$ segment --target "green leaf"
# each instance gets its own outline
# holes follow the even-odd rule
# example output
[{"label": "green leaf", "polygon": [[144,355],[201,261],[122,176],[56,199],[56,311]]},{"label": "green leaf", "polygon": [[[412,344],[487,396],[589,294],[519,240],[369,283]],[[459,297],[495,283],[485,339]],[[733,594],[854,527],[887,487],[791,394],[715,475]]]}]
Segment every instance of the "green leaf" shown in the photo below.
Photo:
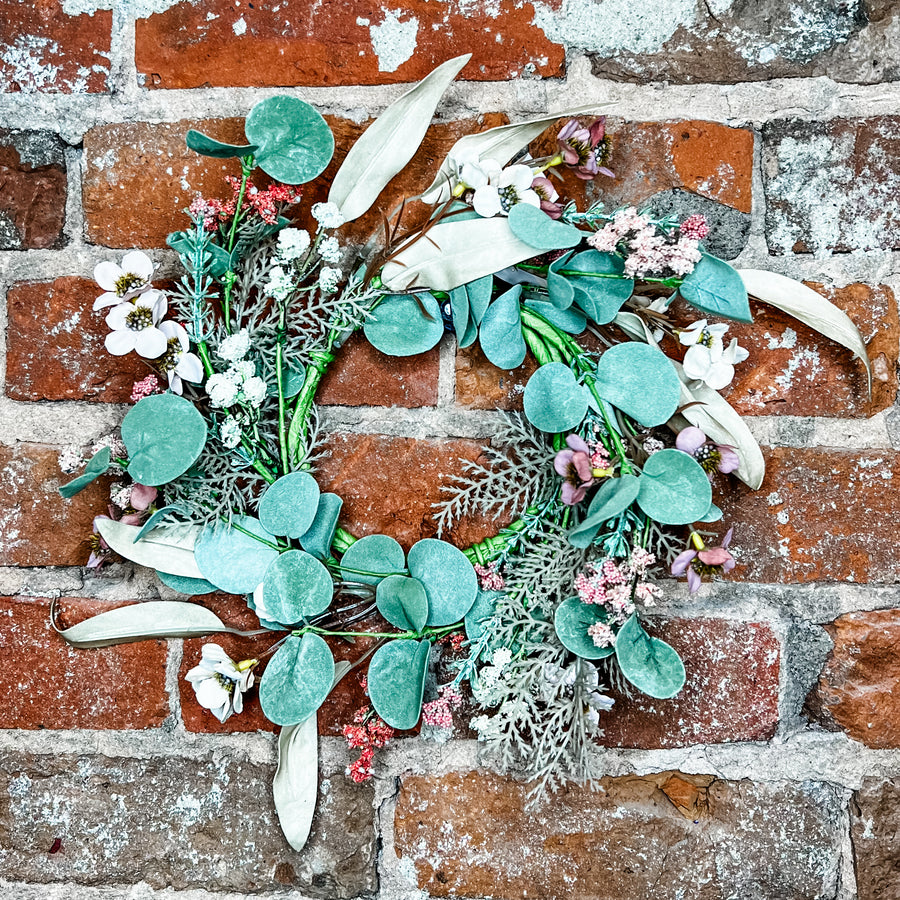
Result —
[{"label": "green leaf", "polygon": [[422,582],[428,598],[428,626],[439,627],[449,625],[462,620],[474,603],[478,592],[478,580],[472,565],[462,551],[447,542],[434,539],[425,539],[417,542],[410,550],[407,559],[410,575]]},{"label": "green leaf", "polygon": [[248,139],[258,147],[255,156],[256,164],[271,177],[285,184],[301,184],[311,181],[325,170],[334,152],[334,138],[325,120],[311,105],[297,98],[285,96],[275,96],[263,100],[254,105],[246,119],[245,130]]},{"label": "green leaf", "polygon": [[429,641],[395,640],[380,647],[372,657],[368,672],[368,683],[370,699],[375,710],[387,724],[396,729],[405,730],[413,728],[421,715],[423,691],[430,649]]},{"label": "green leaf", "polygon": [[480,345],[485,355],[491,363],[499,368],[509,370],[518,367],[524,360],[527,350],[522,331],[519,301],[522,289],[520,285],[516,285],[492,302],[483,317],[480,329]]},{"label": "green leaf", "polygon": [[334,677],[335,667],[333,656],[325,641],[317,634],[307,633],[301,638],[291,634],[268,663],[260,681],[259,696],[263,712],[270,721],[282,725],[292,725],[303,721],[314,713],[324,701],[331,689]]},{"label": "green leaf", "polygon": [[134,481],[147,486],[157,486],[168,483],[186,472],[198,459],[206,443],[207,425],[201,414],[191,402],[173,393],[148,396],[141,400],[126,414],[121,426],[121,435],[127,449],[129,458],[128,473]]},{"label": "green leaf", "polygon": [[460,286],[450,291],[450,298],[453,321],[459,347],[466,348],[476,341],[479,326],[490,303],[493,283],[493,276],[484,277]]},{"label": "green leaf", "polygon": [[314,478],[306,472],[293,472],[279,478],[267,488],[261,499],[259,506],[259,521],[266,530],[272,534],[296,539],[301,537],[312,525],[316,515],[320,493],[318,485]]},{"label": "green leaf", "polygon": [[462,284],[485,277],[534,256],[534,248],[516,238],[511,231],[506,217],[483,218],[479,217],[470,220],[441,222],[430,229],[426,238],[415,241],[384,266],[381,275],[386,290],[397,291],[417,288],[448,291]]},{"label": "green leaf", "polygon": [[560,308],[549,302],[530,298],[525,301],[525,306],[537,313],[557,328],[570,334],[577,335],[583,333],[587,324],[587,318],[579,310],[572,308]]},{"label": "green leaf", "polygon": [[109,519],[98,517],[95,521],[96,529],[112,550],[122,557],[138,564],[174,575],[200,579],[204,577],[196,562],[194,550],[195,540],[201,529],[195,525],[182,525],[171,527],[158,527],[138,542],[133,541],[141,528]]},{"label": "green leaf", "polygon": [[[229,594],[250,594],[263,580],[269,565],[279,556],[279,551],[225,523],[204,526],[198,536],[194,549],[197,564],[204,578]],[[274,543],[275,537],[265,530],[256,518],[245,516],[234,516],[232,523],[270,543]]]},{"label": "green leaf", "polygon": [[722,520],[724,514],[721,508],[718,507],[715,503],[711,503],[710,508],[704,516],[697,520],[697,522],[710,523],[716,522]]},{"label": "green leaf", "polygon": [[553,362],[539,367],[531,377],[526,385],[523,397],[525,415],[534,427],[547,433],[559,433],[577,428],[588,411],[588,401],[585,390],[577,381],[571,369],[565,363]]},{"label": "green leaf", "polygon": [[494,615],[496,599],[501,596],[500,592],[479,590],[475,603],[466,615],[464,622],[466,634],[470,642],[475,642],[480,639],[486,627],[485,620]]},{"label": "green leaf", "polygon": [[749,294],[770,305],[787,313],[820,333],[850,350],[866,367],[870,393],[872,376],[871,367],[865,343],[858,329],[849,316],[817,292],[798,281],[773,272],[751,269],[742,269],[737,272]]},{"label": "green leaf", "polygon": [[201,578],[191,578],[174,575],[161,571],[157,571],[156,573],[160,581],[165,585],[172,589],[189,596],[203,595],[213,593],[218,590],[215,585]]},{"label": "green leaf", "polygon": [[169,515],[175,513],[183,513],[182,507],[177,505],[168,505],[154,511],[140,528],[132,541],[136,542],[141,539],[156,528],[160,526]]},{"label": "green leaf", "polygon": [[608,617],[606,612],[601,606],[583,603],[577,596],[564,601],[557,609],[554,620],[555,631],[562,644],[577,656],[587,659],[600,659],[610,656],[614,651],[613,647],[600,648],[595,645],[587,630],[590,626],[599,623],[607,623]]},{"label": "green leaf", "polygon": [[[299,366],[299,370],[289,369],[283,372],[283,391],[285,399],[290,399],[296,396],[302,388],[305,381],[306,375],[304,368],[301,364],[294,362],[293,364]],[[278,391],[277,386],[277,382],[274,380],[268,384],[267,393],[268,396],[277,397]]]},{"label": "green leaf", "polygon": [[[232,255],[220,246],[211,241],[206,244],[207,262],[210,273],[216,278],[221,279],[233,266]],[[184,261],[189,259],[196,249],[196,237],[191,233],[181,231],[169,234],[167,238],[168,245],[180,255]]]},{"label": "green leaf", "polygon": [[752,317],[749,306],[747,291],[739,273],[725,262],[707,253],[702,253],[701,259],[679,288],[680,295],[694,307],[704,312],[744,322],[752,322]]},{"label": "green leaf", "polygon": [[634,341],[629,341],[611,347],[603,353],[597,365],[596,386],[598,393],[606,400],[630,417],[645,426],[650,427],[666,423],[677,410],[681,393],[680,380],[671,360],[656,347]]},{"label": "green leaf", "polygon": [[110,465],[111,451],[109,447],[102,447],[91,459],[87,464],[82,474],[59,488],[59,493],[63,498],[68,499],[76,495],[108,470]]},{"label": "green leaf", "polygon": [[575,290],[572,282],[565,276],[558,273],[559,269],[566,267],[573,254],[568,253],[553,261],[548,268],[547,279],[549,302],[558,309],[565,310],[571,307],[575,298]]},{"label": "green leaf", "polygon": [[593,497],[584,520],[569,532],[568,538],[571,545],[585,550],[593,541],[604,524],[627,509],[636,498],[640,487],[640,479],[634,475],[624,474],[616,478],[612,477],[606,478]]},{"label": "green leaf", "polygon": [[493,275],[487,275],[469,282],[465,286],[468,296],[471,320],[476,326],[480,325],[491,301],[493,286]]},{"label": "green leaf", "polygon": [[439,304],[432,294],[426,292],[413,295],[385,295],[364,323],[364,333],[371,344],[381,352],[391,356],[406,357],[425,352],[438,344],[444,332],[444,328]]},{"label": "green leaf", "polygon": [[318,734],[317,715],[313,714],[300,723],[282,728],[278,740],[278,763],[272,784],[273,799],[282,831],[290,846],[297,851],[302,850],[308,839],[318,794]]},{"label": "green leaf", "polygon": [[400,172],[415,155],[431,122],[437,104],[449,85],[472,56],[468,54],[447,61],[435,69],[414,87],[389,106],[366,130],[349,151],[334,178],[327,199],[338,205],[347,221],[356,219],[368,210],[391,179]]},{"label": "green leaf", "polygon": [[709,510],[712,499],[711,485],[708,476],[692,456],[679,450],[671,448],[656,452],[649,458],[644,466],[637,498],[638,505],[650,518],[662,524],[682,525],[699,521]]},{"label": "green leaf", "polygon": [[[403,574],[405,570],[403,549],[398,542],[389,536],[376,534],[363,537],[351,545],[341,559],[341,575],[344,580],[376,585],[382,578],[392,574]],[[378,573],[373,575],[361,573]]]},{"label": "green leaf", "polygon": [[653,698],[666,699],[673,697],[681,690],[685,681],[685,668],[676,651],[662,640],[650,637],[643,628],[636,615],[632,615],[618,632],[615,647],[616,657],[623,674],[638,689]]},{"label": "green leaf", "polygon": [[612,321],[623,305],[632,295],[634,288],[634,280],[622,277],[596,277],[600,275],[622,275],[624,271],[624,261],[618,256],[593,250],[589,250],[577,254],[566,264],[565,269],[594,274],[574,275],[570,274],[563,276],[570,281],[574,290],[576,304],[592,319],[599,324],[606,324]]},{"label": "green leaf", "polygon": [[382,616],[395,627],[409,631],[421,631],[425,626],[428,616],[428,601],[424,585],[418,579],[399,575],[392,575],[379,582],[376,592],[376,605]]},{"label": "green leaf", "polygon": [[80,649],[97,648],[151,639],[188,638],[229,631],[220,619],[211,611],[197,604],[174,601],[146,601],[101,613],[59,633],[71,645]]},{"label": "green leaf", "polygon": [[560,221],[556,221],[539,208],[527,203],[518,203],[509,210],[508,221],[514,235],[540,252],[571,248],[577,246],[586,234],[574,226]]},{"label": "green leaf", "polygon": [[325,559],[329,557],[343,501],[338,495],[331,493],[322,493],[320,497],[314,520],[308,531],[299,537],[300,544],[307,552],[320,559]]},{"label": "green leaf", "polygon": [[232,158],[245,157],[253,154],[257,148],[254,144],[236,145],[221,142],[191,128],[186,135],[186,143],[188,148],[202,155],[215,158]]},{"label": "green leaf", "polygon": [[273,620],[286,625],[296,624],[327,609],[333,598],[334,584],[328,569],[312,555],[298,550],[289,550],[276,558],[267,569],[263,582],[263,601],[267,612]]}]

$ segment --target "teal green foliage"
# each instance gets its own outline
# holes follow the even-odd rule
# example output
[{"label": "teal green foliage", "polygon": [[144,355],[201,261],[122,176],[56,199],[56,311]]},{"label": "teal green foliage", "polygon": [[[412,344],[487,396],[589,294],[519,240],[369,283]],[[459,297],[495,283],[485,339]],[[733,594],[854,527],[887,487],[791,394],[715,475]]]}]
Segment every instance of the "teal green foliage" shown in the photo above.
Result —
[{"label": "teal green foliage", "polygon": [[424,585],[428,601],[428,625],[438,627],[452,624],[463,619],[475,602],[478,592],[478,581],[473,567],[464,553],[449,543],[434,539],[425,539],[416,543],[410,550],[407,560],[410,574]]},{"label": "teal green foliage", "polygon": [[109,447],[102,447],[91,459],[87,464],[82,474],[78,476],[59,488],[59,493],[63,498],[68,499],[76,495],[108,470],[111,463],[111,452]]},{"label": "teal green foliage", "polygon": [[619,631],[616,638],[615,649],[616,657],[623,674],[634,686],[651,697],[662,699],[674,697],[683,687],[685,680],[685,668],[676,651],[668,644],[647,634],[636,615],[632,615]]},{"label": "teal green foliage", "polygon": [[[269,565],[279,556],[279,550],[265,544],[225,523],[205,526],[198,535],[194,548],[196,562],[204,578],[228,593],[239,594],[251,593],[263,580]],[[274,543],[275,537],[265,530],[256,518],[245,516],[237,516],[232,520],[234,524],[270,543]]]},{"label": "teal green foliage", "polygon": [[394,626],[405,631],[420,631],[424,628],[428,618],[428,600],[424,585],[418,579],[400,575],[392,575],[379,582],[376,591],[376,605],[382,616]]},{"label": "teal green foliage", "polygon": [[219,141],[191,128],[186,135],[186,143],[189,149],[202,155],[221,159],[246,157],[251,155],[257,150],[256,146],[251,144],[243,145],[235,145]]},{"label": "teal green foliage", "polygon": [[[618,256],[593,250],[588,250],[575,255],[564,267],[567,272],[577,271],[584,274],[568,274],[564,276],[569,282],[574,290],[574,301],[591,319],[599,324],[606,324],[612,321],[623,305],[632,295],[634,288],[634,280],[622,277],[624,272],[624,261]],[[617,277],[597,277],[610,274]]]},{"label": "teal green foliage", "polygon": [[679,288],[680,295],[689,303],[700,311],[744,322],[752,322],[747,293],[739,273],[727,263],[704,252],[701,259]]},{"label": "teal green foliage", "polygon": [[636,502],[646,515],[659,523],[671,525],[683,525],[698,521],[709,511],[712,500],[711,486],[708,476],[692,456],[679,450],[669,448],[654,453],[645,463]]},{"label": "teal green foliage", "polygon": [[415,727],[421,714],[424,685],[430,649],[430,641],[397,640],[386,644],[378,649],[373,656],[368,669],[368,684],[370,699],[375,710],[387,724],[396,729],[405,730]]},{"label": "teal green foliage", "polygon": [[584,418],[588,409],[588,398],[586,389],[580,384],[569,366],[559,362],[551,362],[540,367],[531,377],[526,385],[523,398],[525,415],[534,427],[547,433],[558,433],[575,429]]},{"label": "teal green foliage", "polygon": [[332,542],[333,542],[343,501],[338,495],[331,493],[321,493],[319,499],[314,520],[308,530],[300,536],[299,540],[304,550],[320,559],[326,559],[330,555]]},{"label": "teal green foliage", "polygon": [[295,624],[324,611],[332,603],[334,584],[328,569],[317,559],[308,553],[297,550],[288,550],[276,558],[267,568],[263,582],[263,601],[270,618],[285,625]]},{"label": "teal green foliage", "polygon": [[656,347],[636,341],[622,343],[607,349],[598,360],[596,376],[596,389],[601,396],[640,424],[650,427],[666,423],[677,410],[681,392],[681,384],[671,360]]},{"label": "teal green foliage", "polygon": [[600,659],[610,656],[614,651],[612,647],[601,648],[596,646],[587,631],[590,626],[599,623],[606,623],[608,618],[606,611],[598,605],[584,603],[577,597],[572,597],[560,604],[555,613],[554,625],[557,636],[564,646],[579,657],[587,659]]},{"label": "teal green foliage", "polygon": [[375,585],[384,577],[391,574],[401,574],[405,572],[404,561],[404,551],[398,542],[389,536],[376,534],[363,537],[351,545],[341,559],[341,575],[346,580]]},{"label": "teal green foliage", "polygon": [[628,508],[637,497],[640,487],[640,479],[629,473],[616,478],[610,477],[605,479],[593,497],[583,521],[569,532],[568,539],[573,546],[583,549],[589,547],[604,525]]},{"label": "teal green foliage", "polygon": [[586,234],[576,227],[560,221],[555,221],[538,207],[525,203],[518,203],[510,209],[508,219],[511,230],[518,239],[541,252],[571,248],[579,245]]},{"label": "teal green foliage", "polygon": [[487,309],[481,322],[480,333],[480,345],[485,355],[491,363],[499,368],[509,370],[518,367],[524,360],[527,350],[522,331],[520,308],[521,285],[516,285],[493,301]]},{"label": "teal green foliage", "polygon": [[432,294],[427,292],[413,295],[387,295],[383,297],[365,323],[364,332],[369,342],[378,350],[388,355],[402,357],[416,355],[431,349],[439,342],[444,332],[439,304]]},{"label": "teal green foliage", "polygon": [[202,595],[212,593],[218,590],[216,586],[204,579],[200,579],[174,575],[157,570],[156,574],[161,582],[172,589],[189,596]]},{"label": "teal green foliage", "polygon": [[281,477],[267,488],[259,503],[259,519],[264,528],[272,534],[298,539],[313,525],[318,506],[320,493],[318,485],[313,476],[305,472],[293,472]]},{"label": "teal green foliage", "polygon": [[259,694],[262,710],[270,721],[283,726],[293,725],[303,721],[315,712],[328,696],[333,684],[335,668],[333,656],[325,641],[317,634],[307,633],[301,637],[290,635],[268,663],[260,681]]}]

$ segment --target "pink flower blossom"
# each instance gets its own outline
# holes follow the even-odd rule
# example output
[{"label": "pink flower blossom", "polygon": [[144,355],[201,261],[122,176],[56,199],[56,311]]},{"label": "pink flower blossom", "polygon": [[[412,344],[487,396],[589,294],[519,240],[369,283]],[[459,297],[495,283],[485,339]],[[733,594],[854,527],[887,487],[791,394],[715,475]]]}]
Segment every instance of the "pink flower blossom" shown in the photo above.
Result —
[{"label": "pink flower blossom", "polygon": [[740,460],[733,446],[727,445],[720,445],[710,441],[702,430],[694,426],[690,426],[680,431],[676,439],[676,448],[694,457],[704,470],[711,476],[713,472],[717,470],[725,475],[738,469],[740,465]]},{"label": "pink flower blossom", "polygon": [[690,595],[698,592],[704,576],[710,577],[723,572],[729,572],[735,567],[736,563],[731,553],[727,550],[732,538],[733,529],[729,529],[720,546],[707,548],[699,535],[693,531],[691,535],[691,541],[694,546],[684,551],[675,558],[670,570],[672,575],[679,576],[686,573]]},{"label": "pink flower blossom", "polygon": [[587,632],[596,647],[603,648],[614,646],[616,638],[616,635],[608,624],[598,622],[588,627]]},{"label": "pink flower blossom", "polygon": [[601,116],[588,126],[583,126],[575,119],[569,120],[559,133],[557,139],[559,149],[565,165],[573,169],[576,176],[583,180],[591,180],[599,174],[615,177],[613,172],[605,166],[610,154],[610,146],[605,134],[605,116]]},{"label": "pink flower blossom", "polygon": [[479,564],[474,565],[475,571],[479,578],[482,590],[498,591],[503,590],[505,583],[503,576],[497,570],[497,562],[492,562],[487,566],[483,566]]},{"label": "pink flower blossom", "polygon": [[566,439],[567,449],[561,450],[555,455],[554,466],[556,472],[563,477],[564,481],[562,488],[562,502],[567,505],[575,505],[584,499],[588,488],[594,483],[593,473],[591,463],[591,450],[587,443],[578,435],[570,434]]},{"label": "pink flower blossom", "polygon": [[533,179],[531,188],[537,195],[540,200],[540,207],[551,219],[558,219],[562,216],[563,205],[557,201],[559,200],[559,195],[552,183],[546,176],[538,176]]},{"label": "pink flower blossom", "polygon": [[159,392],[159,380],[155,374],[150,374],[143,379],[134,383],[133,385],[131,397],[132,402],[136,403],[148,396]]},{"label": "pink flower blossom", "polygon": [[705,217],[701,214],[693,214],[683,221],[679,227],[680,235],[691,240],[699,241],[706,238],[710,230]]}]

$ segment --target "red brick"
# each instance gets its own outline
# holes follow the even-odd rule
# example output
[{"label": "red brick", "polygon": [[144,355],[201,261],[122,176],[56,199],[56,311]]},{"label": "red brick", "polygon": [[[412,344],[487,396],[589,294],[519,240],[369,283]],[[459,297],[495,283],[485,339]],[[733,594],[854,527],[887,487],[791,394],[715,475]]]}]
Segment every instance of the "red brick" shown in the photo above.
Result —
[{"label": "red brick", "polygon": [[896,688],[900,673],[900,612],[893,609],[845,614],[826,628],[834,641],[834,646],[826,662],[817,686],[810,696],[807,706],[819,722],[831,730],[842,730],[855,740],[877,749],[891,749],[900,747],[900,700]]},{"label": "red brick", "polygon": [[673,699],[660,701],[635,691],[630,698],[618,697],[612,711],[600,716],[604,735],[600,740],[603,745],[648,748],[667,748],[710,743],[768,740],[774,735],[778,721],[780,645],[770,627],[763,623],[742,623],[713,619],[676,619],[654,622],[648,626],[651,633],[672,645],[685,662],[687,681],[681,692]]},{"label": "red brick", "polygon": [[[218,643],[233,660],[260,658],[262,663],[257,672],[261,675],[271,655],[264,655],[284,634],[272,632],[261,636],[248,638],[224,634],[184,641],[183,658],[179,674],[179,684],[182,716],[186,729],[191,732],[214,733],[228,733],[277,730],[278,726],[270,722],[263,713],[258,700],[258,682],[245,696],[243,712],[221,723],[208,711],[197,703],[193,689],[185,679],[187,672],[200,661],[202,645],[212,642]],[[320,709],[318,715],[319,734],[341,735],[342,726],[351,722],[354,711],[368,703],[359,680],[359,673],[367,670],[364,664],[344,677]],[[213,594],[192,599],[213,611],[228,625],[246,631],[259,629],[259,622],[242,597]],[[369,649],[375,640],[359,638],[354,645],[338,639],[328,638],[335,660],[346,660],[353,663]],[[356,630],[365,631],[379,630],[385,627],[385,622],[376,615],[353,625]]]},{"label": "red brick", "polygon": [[[338,493],[345,500],[340,523],[358,538],[373,533],[382,533],[392,536],[407,549],[417,540],[435,535],[432,505],[442,498],[440,487],[451,475],[462,472],[462,460],[480,458],[480,443],[468,440],[422,440],[374,435],[356,435],[335,433],[328,436],[325,446],[328,455],[317,464],[317,477],[322,490]],[[505,521],[494,523],[473,517],[467,519],[447,536],[460,547],[465,547],[495,533]]]},{"label": "red brick", "polygon": [[[195,128],[225,142],[245,142],[242,118],[225,119],[189,120],[161,124],[123,123],[95,127],[85,134],[85,172],[83,180],[83,200],[87,224],[86,233],[88,241],[112,247],[163,247],[168,233],[186,227],[185,209],[197,194],[226,197],[232,194],[223,177],[240,174],[236,161],[205,158],[187,149],[184,139],[188,129]],[[507,122],[502,114],[488,114],[480,117],[435,124],[429,129],[415,158],[387,187],[373,210],[339,231],[341,241],[364,242],[382,222],[382,211],[389,214],[405,196],[414,196],[429,186],[443,158],[460,136]],[[336,143],[335,157],[322,176],[304,187],[304,199],[295,213],[306,228],[312,223],[308,210],[316,202],[325,200],[331,180],[348,151],[367,125],[327,115]],[[417,203],[404,213],[403,228],[420,223],[428,208]],[[272,181],[258,171],[254,176],[254,182],[262,187]]]},{"label": "red brick", "polygon": [[415,0],[394,11],[370,1],[352,3],[342,0],[318,7],[307,4],[242,4],[233,0],[211,0],[201,6],[180,3],[136,23],[136,62],[148,88],[188,88],[206,86],[329,86],[343,84],[376,84],[419,80],[440,63],[465,51],[474,56],[460,77],[473,80],[506,80],[531,71],[545,77],[564,74],[564,48],[550,41],[533,22],[533,5],[504,0],[491,4],[437,4]]},{"label": "red brick", "polygon": [[761,489],[755,493],[736,482],[720,495],[726,523],[735,525],[733,544],[738,562],[733,576],[744,580],[775,583],[824,581],[895,582],[900,578],[900,560],[896,552],[896,524],[900,509],[900,498],[893,488],[899,475],[897,453],[891,450],[863,451],[792,448],[766,449],[767,473]]},{"label": "red brick", "polygon": [[0,565],[27,566],[76,566],[85,564],[89,555],[88,541],[91,535],[94,516],[105,513],[109,502],[109,477],[102,478],[71,499],[65,500],[58,493],[58,487],[75,476],[62,474],[58,468],[58,449],[38,444],[18,443],[12,446],[0,445],[0,481],[4,486],[0,510]]},{"label": "red brick", "polygon": [[72,16],[64,12],[62,0],[34,0],[26,3],[19,0],[0,0],[0,92],[96,93],[109,91],[109,55],[111,43],[112,12],[100,9],[92,14]]},{"label": "red brick", "polygon": [[[5,624],[0,631],[0,646],[5,662],[2,679],[4,702],[0,711],[0,728],[39,729],[140,729],[160,726],[168,715],[168,697],[165,686],[166,642],[149,641],[93,650],[75,650],[52,630],[49,615],[50,600],[44,598],[0,597],[0,613]],[[111,604],[95,600],[67,598],[60,602],[59,623],[64,628],[109,609]]]},{"label": "red brick", "polygon": [[500,370],[488,361],[477,343],[468,348],[458,351],[456,357],[456,405],[474,409],[521,410],[523,393],[528,380],[537,368],[537,363],[529,353],[522,365],[512,371]]},{"label": "red brick", "polygon": [[56,135],[49,132],[25,132],[0,129],[0,249],[43,249],[60,246],[64,241],[63,232],[67,191],[67,176],[62,142]]},{"label": "red brick", "polygon": [[369,344],[362,335],[353,335],[340,350],[323,379],[316,397],[316,402],[322,405],[419,407],[436,405],[438,397],[439,351],[437,347],[423,354],[403,358],[386,356]]},{"label": "red brick", "polygon": [[92,280],[72,276],[58,278],[51,282],[20,283],[13,286],[7,295],[8,319],[6,394],[14,400],[87,400],[122,403],[129,401],[133,383],[152,371],[135,353],[120,358],[112,356],[105,350],[104,339],[109,330],[105,323],[105,311],[92,312],[93,300],[102,292]]}]

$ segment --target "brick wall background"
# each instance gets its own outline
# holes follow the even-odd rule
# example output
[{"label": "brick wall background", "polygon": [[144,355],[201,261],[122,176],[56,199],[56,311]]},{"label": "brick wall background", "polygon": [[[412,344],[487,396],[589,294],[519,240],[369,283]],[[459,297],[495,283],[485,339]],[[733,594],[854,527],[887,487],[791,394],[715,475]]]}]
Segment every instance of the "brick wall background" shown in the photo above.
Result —
[{"label": "brick wall background", "polygon": [[[564,0],[409,0],[397,6],[371,2],[282,0],[0,0],[0,315],[4,329],[0,423],[0,697],[0,885],[21,900],[278,897],[707,898],[863,900],[900,897],[897,833],[900,822],[900,596],[897,286],[900,282],[899,4],[885,0],[799,0],[795,2]],[[741,563],[732,577],[689,599],[683,586],[668,585],[657,628],[686,658],[689,683],[674,702],[633,701],[607,716],[602,791],[568,790],[533,817],[524,814],[522,786],[479,766],[478,744],[461,738],[441,747],[404,738],[379,758],[375,783],[349,784],[339,725],[360,698],[349,686],[321,713],[321,792],[311,842],[299,855],[284,844],[269,800],[275,742],[256,705],[223,727],[201,712],[181,677],[198,658],[201,640],[154,642],[88,652],[67,650],[47,625],[50,598],[60,597],[67,622],[122,602],[160,596],[155,578],[123,564],[96,574],[82,568],[92,515],[106,505],[100,484],[67,503],[58,498],[57,447],[103,435],[119,421],[139,365],[106,356],[89,272],[115,248],[148,247],[166,275],[175,261],[162,242],[195,192],[216,189],[225,166],[187,153],[182,136],[195,123],[221,139],[239,138],[241,118],[261,96],[288,91],[328,113],[342,152],[367,120],[445,57],[472,50],[474,57],[440,109],[407,188],[421,187],[458,134],[576,103],[604,103],[615,136],[614,179],[600,185],[609,204],[652,200],[655,208],[701,211],[728,233],[713,250],[745,267],[767,267],[813,283],[858,321],[873,360],[876,386],[869,401],[858,362],[802,326],[768,309],[735,331],[751,352],[729,393],[765,448],[769,469],[762,491],[735,490],[726,502]],[[388,363],[362,341],[346,349],[321,392],[332,450],[322,479],[345,496],[350,528],[386,531],[408,542],[427,534],[440,479],[489,436],[498,409],[515,408],[527,370],[499,374],[474,350],[459,352],[451,338],[416,360]],[[238,599],[204,598],[234,625],[251,621]]]}]

